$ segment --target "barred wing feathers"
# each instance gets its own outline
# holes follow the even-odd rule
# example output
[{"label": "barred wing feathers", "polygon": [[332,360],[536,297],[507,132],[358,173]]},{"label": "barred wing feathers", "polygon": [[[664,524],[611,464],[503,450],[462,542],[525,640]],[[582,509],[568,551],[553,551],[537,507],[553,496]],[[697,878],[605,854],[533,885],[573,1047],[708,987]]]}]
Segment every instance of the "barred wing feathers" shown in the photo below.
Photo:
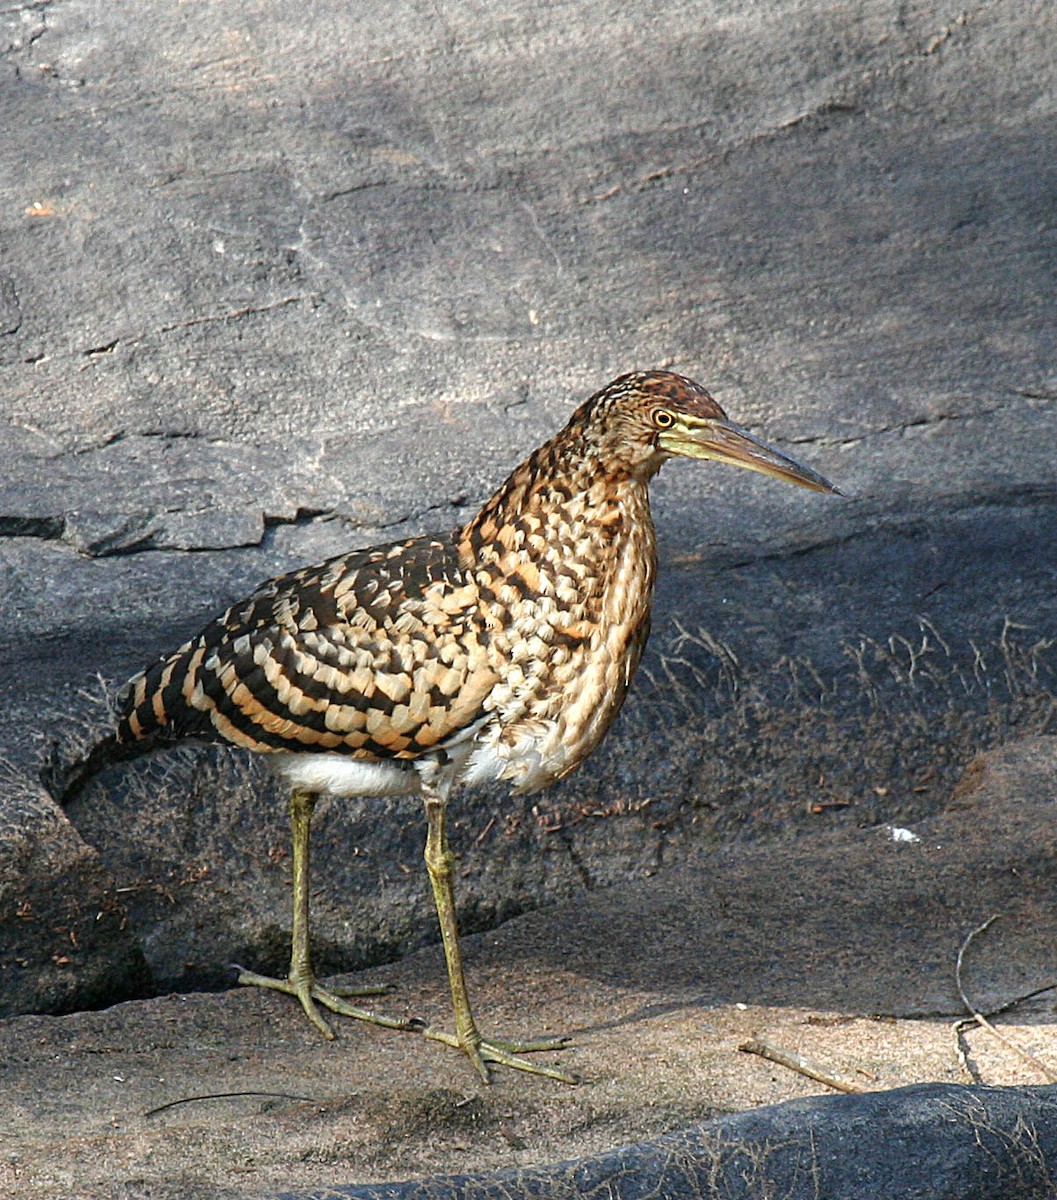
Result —
[{"label": "barred wing feathers", "polygon": [[129,682],[117,735],[118,744],[144,739],[161,740],[188,736],[228,742],[256,751],[330,751],[369,759],[414,758],[439,746],[482,717],[484,701],[498,679],[486,659],[487,634],[477,591],[460,567],[454,539],[433,536],[353,552],[270,581],[209,624],[203,632]]}]

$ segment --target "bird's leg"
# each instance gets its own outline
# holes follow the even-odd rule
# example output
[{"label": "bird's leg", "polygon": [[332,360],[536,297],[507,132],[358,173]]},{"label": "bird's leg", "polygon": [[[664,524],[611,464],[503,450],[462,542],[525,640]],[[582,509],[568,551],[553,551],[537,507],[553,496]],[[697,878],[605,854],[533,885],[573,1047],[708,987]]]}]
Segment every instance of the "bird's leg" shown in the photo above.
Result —
[{"label": "bird's leg", "polygon": [[515,1042],[485,1040],[478,1030],[471,1008],[466,986],[458,937],[453,886],[453,857],[448,842],[445,827],[446,800],[436,791],[426,790],[425,804],[428,826],[425,859],[432,887],[439,921],[451,990],[456,1031],[454,1035],[428,1027],[424,1030],[425,1036],[464,1051],[485,1083],[491,1082],[486,1063],[494,1063],[545,1076],[570,1084],[579,1083],[577,1077],[557,1069],[540,1065],[520,1056],[528,1052],[559,1049],[567,1044],[568,1039]]},{"label": "bird's leg", "polygon": [[309,922],[309,882],[311,817],[317,798],[316,793],[294,790],[291,797],[293,905],[291,966],[286,979],[270,977],[240,969],[238,983],[278,990],[297,997],[310,1021],[328,1038],[334,1038],[333,1030],[318,1010],[317,1002],[335,1013],[395,1029],[410,1029],[415,1027],[410,1021],[391,1018],[348,1004],[344,997],[383,994],[387,987],[367,987],[359,989],[325,989],[317,981],[311,965]]}]

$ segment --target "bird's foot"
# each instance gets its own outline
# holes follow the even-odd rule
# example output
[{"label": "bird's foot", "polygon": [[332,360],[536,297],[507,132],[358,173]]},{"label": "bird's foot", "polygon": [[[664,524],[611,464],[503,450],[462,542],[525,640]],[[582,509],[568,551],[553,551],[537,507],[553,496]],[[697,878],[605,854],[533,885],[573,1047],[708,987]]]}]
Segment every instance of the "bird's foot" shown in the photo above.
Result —
[{"label": "bird's foot", "polygon": [[357,988],[324,988],[313,976],[280,978],[266,976],[235,966],[239,973],[237,981],[241,985],[263,987],[297,997],[312,1024],[328,1039],[335,1039],[334,1031],[319,1010],[318,1004],[335,1013],[393,1029],[409,1030],[417,1027],[412,1020],[392,1018],[348,1003],[347,998],[386,994],[393,989],[384,984]]},{"label": "bird's foot", "polygon": [[464,1038],[427,1026],[421,1030],[427,1038],[461,1050],[466,1053],[475,1069],[485,1083],[491,1082],[487,1064],[494,1064],[550,1078],[572,1085],[580,1083],[579,1077],[560,1069],[543,1065],[521,1056],[531,1053],[560,1050],[569,1045],[571,1040],[567,1037],[524,1041],[488,1040],[476,1034]]}]

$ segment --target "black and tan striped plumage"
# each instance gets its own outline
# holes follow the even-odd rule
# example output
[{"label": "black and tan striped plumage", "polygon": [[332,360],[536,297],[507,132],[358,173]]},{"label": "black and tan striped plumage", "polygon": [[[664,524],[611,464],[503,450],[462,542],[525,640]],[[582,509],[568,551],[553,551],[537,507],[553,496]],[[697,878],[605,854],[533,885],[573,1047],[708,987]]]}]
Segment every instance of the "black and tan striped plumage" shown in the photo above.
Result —
[{"label": "black and tan striped plumage", "polygon": [[[158,734],[221,739],[260,753],[322,751],[372,759],[407,761],[459,741],[480,722],[475,741],[503,758],[502,776],[524,791],[545,786],[571,770],[595,747],[621,703],[646,638],[655,565],[654,537],[645,485],[654,465],[653,428],[644,424],[630,458],[599,439],[609,414],[631,384],[660,386],[669,376],[638,376],[615,385],[580,408],[564,431],[524,462],[465,529],[351,553],[271,581],[211,623],[201,634],[133,681],[117,736],[120,743]],[[684,383],[684,398],[711,413],[720,411],[705,394]]]},{"label": "black and tan striped plumage", "polygon": [[131,682],[117,735],[119,743],[165,734],[227,742],[260,753],[312,751],[380,759],[412,759],[431,750],[477,718],[483,700],[496,680],[483,655],[487,636],[477,596],[460,567],[453,538],[424,537],[348,554],[270,581],[210,623],[203,632]]},{"label": "black and tan striped plumage", "polygon": [[422,793],[430,820],[427,858],[449,959],[457,1034],[429,1034],[464,1048],[486,1079],[485,1060],[571,1079],[560,1071],[532,1065],[511,1046],[481,1040],[468,1007],[458,955],[443,814],[453,783],[501,779],[519,793],[544,787],[573,770],[599,743],[621,704],[647,639],[656,560],[647,483],[672,455],[718,459],[826,492],[832,485],[732,425],[706,390],[666,371],[622,376],[578,408],[565,428],[523,462],[468,524],[450,533],[356,551],[268,582],[129,684],[112,747],[123,757],[137,745],[186,737],[223,741],[267,755],[301,807],[302,832],[295,812],[295,870],[300,859],[305,879],[304,913],[295,917],[295,960],[289,981],[246,980],[296,991],[313,1020],[326,1030],[312,1000],[358,1016],[373,1016],[340,1004],[312,978],[307,949],[307,829],[312,797],[323,790],[337,794]]}]

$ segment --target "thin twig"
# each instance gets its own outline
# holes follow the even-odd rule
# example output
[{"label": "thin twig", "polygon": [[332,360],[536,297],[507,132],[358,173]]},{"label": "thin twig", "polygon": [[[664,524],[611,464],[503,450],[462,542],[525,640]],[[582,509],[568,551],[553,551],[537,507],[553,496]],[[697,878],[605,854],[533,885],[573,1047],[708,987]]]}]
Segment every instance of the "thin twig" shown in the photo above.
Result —
[{"label": "thin twig", "polygon": [[[1043,1074],[1048,1081],[1057,1082],[1057,1074],[1036,1057],[1023,1049],[996,1029],[987,1016],[980,1012],[967,996],[962,979],[964,957],[972,941],[987,930],[1003,914],[994,914],[967,934],[958,952],[956,962],[956,983],[960,997],[972,1020],[990,1033],[993,1037],[1027,1063]],[[962,1020],[954,1025],[960,1063],[975,1079],[975,1073],[969,1068],[967,1058],[962,1049],[961,1031],[966,1022]],[[992,1015],[1014,1006],[1011,1002],[995,1010]],[[1044,988],[1030,994],[1037,994],[1050,988]]]},{"label": "thin twig", "polygon": [[[968,1059],[968,1046],[963,1035],[969,1028],[978,1027],[974,1017],[962,1017],[953,1023],[952,1032],[954,1039],[956,1056],[965,1078],[970,1082],[977,1084],[982,1083],[982,1077]],[[991,1018],[1009,1011],[1023,1003],[1047,992],[1057,989],[1057,981],[1016,996],[987,1012],[985,1016]]]},{"label": "thin twig", "polygon": [[267,1097],[306,1102],[315,1102],[317,1098],[278,1092],[249,1090],[215,1093],[186,1097],[171,1101],[148,1110],[143,1114],[144,1118],[149,1118],[167,1110],[186,1104],[219,1099],[247,1097]]},{"label": "thin twig", "polygon": [[772,1062],[812,1079],[836,1090],[848,1093],[861,1093],[869,1090],[844,1076],[830,1072],[817,1065],[801,1054],[778,1047],[762,1039],[752,1038],[739,1046],[739,1051],[756,1054]]}]

